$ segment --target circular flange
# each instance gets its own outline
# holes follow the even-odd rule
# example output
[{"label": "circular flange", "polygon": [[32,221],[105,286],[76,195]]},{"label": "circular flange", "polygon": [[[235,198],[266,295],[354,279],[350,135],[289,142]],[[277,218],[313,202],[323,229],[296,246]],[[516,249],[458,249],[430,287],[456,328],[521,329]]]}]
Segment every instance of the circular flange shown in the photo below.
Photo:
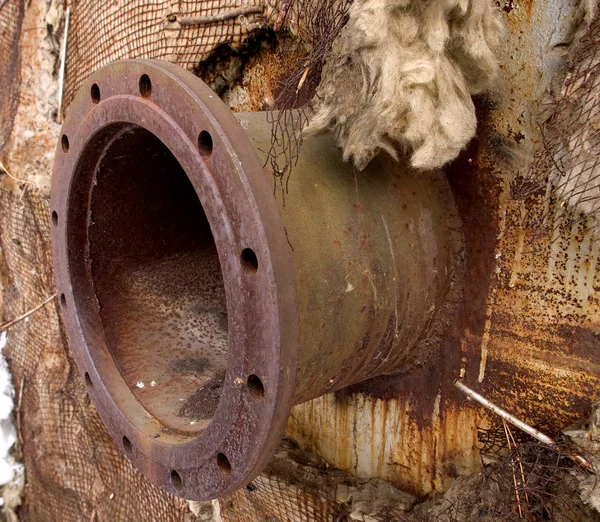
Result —
[{"label": "circular flange", "polygon": [[[174,65],[157,61],[136,60],[116,62],[95,73],[81,89],[68,112],[56,151],[51,198],[52,247],[56,280],[66,332],[79,369],[100,416],[117,445],[151,481],[177,496],[198,500],[215,498],[248,483],[267,463],[281,439],[293,401],[298,347],[298,331],[293,268],[285,232],[265,171],[242,128],[221,100],[198,77]],[[218,384],[205,375],[211,365],[212,313],[203,303],[202,290],[210,284],[193,279],[203,265],[197,264],[213,246],[220,273],[215,288],[223,288],[226,310],[219,312],[225,320],[225,352]],[[189,264],[192,280],[170,267]],[[201,415],[208,396],[215,403],[208,415]],[[172,362],[179,349],[188,354]]]}]

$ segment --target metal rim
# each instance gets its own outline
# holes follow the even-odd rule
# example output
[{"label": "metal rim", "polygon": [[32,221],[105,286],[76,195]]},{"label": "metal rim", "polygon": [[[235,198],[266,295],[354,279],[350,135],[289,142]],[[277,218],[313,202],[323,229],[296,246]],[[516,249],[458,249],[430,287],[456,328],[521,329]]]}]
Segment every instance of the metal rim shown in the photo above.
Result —
[{"label": "metal rim", "polygon": [[[242,128],[219,98],[193,74],[173,65],[155,61],[134,60],[113,63],[94,74],[83,87],[70,107],[57,148],[51,196],[52,245],[56,280],[66,332],[79,369],[88,386],[90,396],[110,434],[132,463],[156,484],[176,495],[191,499],[210,499],[231,491],[250,481],[267,463],[283,434],[293,401],[298,347],[298,331],[293,268],[285,233],[265,172]],[[206,214],[215,242],[225,285],[229,323],[229,350],[224,388],[214,417],[204,431],[196,434],[178,433],[161,424],[137,401],[129,385],[124,381],[105,341],[94,292],[88,251],[89,208],[96,168],[113,135],[129,125],[141,127],[160,139],[175,157],[189,178]],[[243,261],[249,253],[259,259],[259,269],[249,272]],[[207,155],[208,139],[212,150]],[[261,387],[260,397],[254,392]]]}]

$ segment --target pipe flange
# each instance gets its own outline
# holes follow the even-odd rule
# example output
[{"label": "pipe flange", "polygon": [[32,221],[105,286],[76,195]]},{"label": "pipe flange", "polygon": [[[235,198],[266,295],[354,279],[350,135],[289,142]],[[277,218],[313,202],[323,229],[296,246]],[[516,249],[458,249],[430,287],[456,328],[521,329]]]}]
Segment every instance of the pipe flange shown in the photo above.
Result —
[{"label": "pipe flange", "polygon": [[[243,129],[222,101],[193,74],[165,62],[129,60],[110,64],[90,77],[70,107],[56,152],[51,201],[52,245],[56,281],[65,327],[75,359],[96,408],[116,444],[151,481],[170,492],[189,499],[209,499],[228,493],[250,481],[266,464],[281,439],[293,401],[298,348],[298,330],[293,267],[286,235],[265,171]],[[202,357],[190,357],[199,343],[218,337],[223,345],[222,366],[207,373]],[[212,311],[186,299],[187,286],[224,293],[227,309]],[[178,303],[178,310],[167,310],[155,292],[158,279],[145,275],[161,270],[168,275],[168,285]],[[197,279],[201,256],[220,267],[223,280]],[[165,328],[174,315],[189,321],[192,340]],[[177,217],[167,218],[159,201],[160,191],[173,191]],[[171,258],[192,259],[188,273],[174,273],[167,267]],[[172,350],[178,363],[164,369],[154,350]],[[126,204],[122,194],[136,192],[136,204]],[[111,209],[103,218],[94,211],[101,206]],[[157,238],[156,245],[146,251],[148,237]],[[194,198],[180,187],[191,182]],[[147,265],[136,252],[154,260]],[[137,190],[130,181],[136,177]]]}]

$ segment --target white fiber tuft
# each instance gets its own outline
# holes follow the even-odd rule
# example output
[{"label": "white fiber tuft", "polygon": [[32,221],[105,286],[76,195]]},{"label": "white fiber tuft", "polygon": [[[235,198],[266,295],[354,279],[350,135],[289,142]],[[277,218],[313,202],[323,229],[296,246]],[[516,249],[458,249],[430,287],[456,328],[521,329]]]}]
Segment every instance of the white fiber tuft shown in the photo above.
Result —
[{"label": "white fiber tuft", "polygon": [[349,21],[335,42],[323,70],[322,80],[315,98],[315,109],[306,132],[312,134],[328,130],[333,132],[346,160],[350,160],[361,170],[381,149],[398,159],[400,152],[409,155],[412,166],[425,169],[437,168],[454,159],[476,132],[476,118],[471,96],[489,89],[497,78],[498,66],[493,50],[501,33],[501,21],[491,0],[355,0],[349,11]]}]

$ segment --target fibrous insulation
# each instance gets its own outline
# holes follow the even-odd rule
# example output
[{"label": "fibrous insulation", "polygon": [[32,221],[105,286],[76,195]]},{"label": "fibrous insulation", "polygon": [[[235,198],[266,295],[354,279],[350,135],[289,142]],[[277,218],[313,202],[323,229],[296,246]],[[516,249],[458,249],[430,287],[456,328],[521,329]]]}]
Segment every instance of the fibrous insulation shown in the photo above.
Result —
[{"label": "fibrous insulation", "polygon": [[323,70],[322,80],[315,98],[315,109],[306,132],[311,133],[332,130],[346,160],[351,160],[358,169],[363,169],[382,148],[398,160],[401,154],[408,154],[413,167],[427,169],[437,168],[455,158],[476,133],[476,117],[471,95],[483,92],[492,86],[497,76],[498,66],[493,50],[501,32],[500,18],[491,0],[356,0],[350,8],[348,23],[334,43]]}]

